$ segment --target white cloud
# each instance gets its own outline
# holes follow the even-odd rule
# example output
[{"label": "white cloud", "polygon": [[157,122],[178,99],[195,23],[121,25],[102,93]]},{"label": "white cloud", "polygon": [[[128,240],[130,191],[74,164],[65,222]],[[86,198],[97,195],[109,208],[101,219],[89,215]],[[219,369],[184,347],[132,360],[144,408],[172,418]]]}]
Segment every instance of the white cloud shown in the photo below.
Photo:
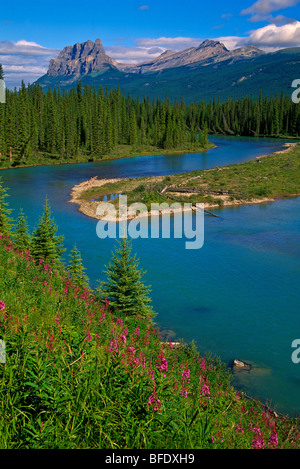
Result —
[{"label": "white cloud", "polygon": [[270,13],[297,5],[300,1],[300,0],[257,0],[253,5],[246,9],[241,12],[242,15],[251,15],[258,14],[265,15]]},{"label": "white cloud", "polygon": [[36,43],[22,39],[16,42],[8,41],[0,41],[0,62],[3,66],[5,82],[7,87],[10,88],[19,87],[22,80],[26,83],[32,83],[47,72],[49,61],[52,58],[57,56],[60,50],[47,48]]},{"label": "white cloud", "polygon": [[120,63],[129,63],[134,64],[148,62],[156,58],[168,49],[175,51],[197,46],[203,41],[202,39],[186,37],[177,37],[173,38],[167,37],[161,37],[159,38],[146,38],[136,39],[136,44],[134,47],[116,46],[111,46],[106,48],[106,53]]},{"label": "white cloud", "polygon": [[164,48],[169,48],[173,50],[176,50],[190,47],[194,47],[200,44],[203,40],[198,38],[184,37],[173,37],[175,38],[167,37],[162,37],[158,38],[142,38],[137,40],[137,45],[141,47],[147,47],[160,46]]},{"label": "white cloud", "polygon": [[159,56],[165,49],[158,47],[135,47],[115,46],[111,46],[106,49],[106,53],[111,57],[117,61],[121,63],[130,63],[134,64],[149,61]]},{"label": "white cloud", "polygon": [[233,36],[219,37],[215,39],[225,44],[226,47],[230,50],[240,47],[253,45],[266,51],[273,51],[285,48],[294,47],[300,47],[300,22],[295,20],[291,23],[280,25],[270,24],[262,28],[250,31],[248,36],[243,37]]},{"label": "white cloud", "polygon": [[300,47],[300,21],[295,21],[291,23],[280,26],[275,25],[277,24],[271,24],[259,29],[252,31],[249,36],[248,43],[267,48],[271,48],[276,49],[288,47]]},{"label": "white cloud", "polygon": [[55,56],[59,53],[58,49],[47,48],[35,43],[36,42],[30,42],[25,40],[21,40],[17,42],[7,41],[0,41],[0,55],[6,55],[6,54],[10,55],[12,54],[26,56],[24,55],[41,56],[49,56],[55,55]]}]

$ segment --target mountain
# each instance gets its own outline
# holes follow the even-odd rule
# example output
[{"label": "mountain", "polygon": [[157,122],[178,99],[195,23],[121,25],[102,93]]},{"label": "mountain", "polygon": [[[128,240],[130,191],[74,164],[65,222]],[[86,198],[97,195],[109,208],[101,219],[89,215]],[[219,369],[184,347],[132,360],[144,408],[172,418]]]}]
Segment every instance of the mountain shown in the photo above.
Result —
[{"label": "mountain", "polygon": [[106,70],[111,66],[116,66],[117,62],[107,56],[103,47],[101,40],[97,39],[95,43],[89,40],[81,44],[77,43],[74,45],[65,47],[59,54],[57,58],[50,61],[48,72],[48,76],[79,75],[83,75],[97,71],[97,72]]},{"label": "mountain", "polygon": [[206,40],[197,47],[190,48],[182,51],[176,52],[168,50],[163,53],[153,61],[136,65],[126,65],[118,64],[117,69],[133,73],[145,73],[159,71],[171,68],[175,68],[183,66],[191,66],[195,67],[200,66],[205,66],[215,64],[227,60],[232,59],[232,61],[236,61],[240,59],[256,57],[264,54],[264,52],[252,46],[229,51],[225,46],[225,45],[217,41]]},{"label": "mountain", "polygon": [[134,96],[165,99],[166,95],[171,100],[182,98],[188,103],[193,101],[218,99],[222,101],[232,98],[241,98],[248,94],[258,98],[261,92],[263,96],[269,96],[277,93],[292,94],[292,82],[299,76],[300,62],[300,48],[283,49],[272,53],[266,53],[253,46],[241,48],[230,51],[221,43],[217,41],[206,40],[198,46],[177,52],[171,51],[166,51],[154,60],[140,64],[122,64],[112,59],[106,54],[100,39],[89,41],[64,48],[56,59],[51,59],[47,73],[36,82],[43,88],[54,88],[59,86],[68,90],[77,86],[79,80],[88,85],[110,89],[120,87],[121,92]]}]

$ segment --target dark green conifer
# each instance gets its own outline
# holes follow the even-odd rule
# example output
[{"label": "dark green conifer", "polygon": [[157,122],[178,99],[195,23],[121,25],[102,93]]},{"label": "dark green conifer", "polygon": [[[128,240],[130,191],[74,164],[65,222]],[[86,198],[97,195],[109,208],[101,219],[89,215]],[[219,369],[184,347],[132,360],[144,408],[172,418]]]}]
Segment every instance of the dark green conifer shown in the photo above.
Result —
[{"label": "dark green conifer", "polygon": [[43,260],[48,262],[51,261],[58,262],[62,255],[65,250],[63,247],[63,243],[64,237],[56,235],[58,228],[52,216],[51,209],[49,205],[47,198],[44,208],[44,211],[37,226],[34,231],[32,236],[31,251],[32,255],[36,261]]},{"label": "dark green conifer", "polygon": [[67,268],[67,269],[69,273],[72,278],[73,283],[77,286],[84,288],[88,288],[89,286],[89,280],[86,274],[85,273],[85,268],[83,265],[81,255],[75,244],[70,254],[70,262]]},{"label": "dark green conifer", "polygon": [[9,207],[8,201],[7,203],[5,199],[9,196],[6,189],[3,185],[2,179],[0,176],[0,233],[5,236],[10,235],[11,235],[12,225],[12,220],[10,217],[10,215],[12,211]]},{"label": "dark green conifer", "polygon": [[23,210],[21,207],[19,214],[18,220],[15,233],[13,237],[14,243],[15,248],[22,252],[27,251],[30,249],[31,245],[31,235],[30,237],[27,221],[27,216],[26,218],[23,212]]},{"label": "dark green conifer", "polygon": [[99,292],[101,297],[110,301],[110,305],[115,309],[117,313],[127,317],[138,317],[147,318],[154,316],[152,307],[150,306],[151,300],[148,295],[151,289],[143,284],[142,279],[144,272],[138,268],[139,264],[135,255],[131,257],[131,242],[124,238],[119,242],[113,253],[111,261],[106,271],[107,281],[101,282]]}]

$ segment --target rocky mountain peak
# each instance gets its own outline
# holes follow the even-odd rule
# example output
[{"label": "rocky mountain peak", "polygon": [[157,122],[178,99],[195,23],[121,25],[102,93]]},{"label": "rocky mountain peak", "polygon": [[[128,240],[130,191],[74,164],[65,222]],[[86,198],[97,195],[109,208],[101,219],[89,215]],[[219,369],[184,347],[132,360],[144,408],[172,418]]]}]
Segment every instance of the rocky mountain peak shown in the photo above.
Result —
[{"label": "rocky mountain peak", "polygon": [[212,48],[228,52],[228,49],[225,47],[226,46],[218,41],[215,41],[207,39],[200,44],[196,50],[207,48]]},{"label": "rocky mountain peak", "polygon": [[56,59],[52,59],[49,64],[48,75],[54,76],[63,75],[82,75],[93,72],[106,70],[111,66],[116,66],[117,62],[106,55],[104,48],[100,39],[97,38],[95,42],[89,40],[81,44],[77,43],[75,45],[66,47],[61,51]]}]

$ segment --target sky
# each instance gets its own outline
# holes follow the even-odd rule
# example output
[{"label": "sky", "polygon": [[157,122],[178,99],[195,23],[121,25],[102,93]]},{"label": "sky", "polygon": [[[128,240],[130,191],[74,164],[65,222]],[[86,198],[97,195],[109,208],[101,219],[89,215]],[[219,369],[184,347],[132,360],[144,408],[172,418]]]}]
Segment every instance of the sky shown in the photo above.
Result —
[{"label": "sky", "polygon": [[55,58],[65,46],[92,40],[101,39],[106,52],[109,56],[122,63],[136,63],[149,61],[167,50],[181,50],[198,45],[206,39],[220,40],[230,50],[243,46],[254,45],[265,51],[274,51],[288,47],[300,47],[300,0],[212,0],[126,0],[90,0],[86,2],[75,0],[52,0],[51,2],[15,0],[11,2],[2,2],[0,9],[0,59],[5,75],[5,84],[9,88],[19,87],[22,80],[26,83],[32,83],[47,72],[50,58]]}]

